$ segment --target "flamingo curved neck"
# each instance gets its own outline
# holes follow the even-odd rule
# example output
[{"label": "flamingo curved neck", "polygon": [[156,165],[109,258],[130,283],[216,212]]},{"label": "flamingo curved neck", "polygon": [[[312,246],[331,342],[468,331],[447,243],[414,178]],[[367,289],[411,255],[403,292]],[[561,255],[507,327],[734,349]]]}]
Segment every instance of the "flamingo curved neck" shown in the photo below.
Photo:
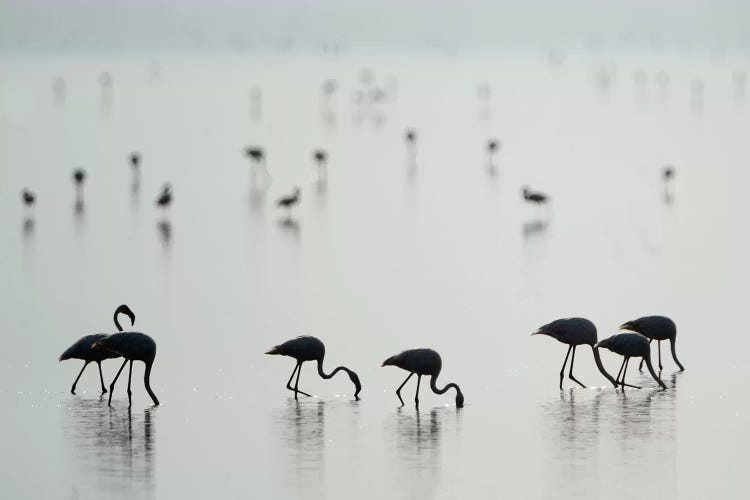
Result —
[{"label": "flamingo curved neck", "polygon": [[431,376],[430,383],[430,387],[433,392],[437,394],[443,394],[449,390],[449,389],[454,388],[459,395],[461,391],[457,384],[453,383],[448,383],[445,387],[441,389],[437,387],[436,382],[439,375],[440,374],[436,374]]},{"label": "flamingo curved neck", "polygon": [[343,366],[336,367],[330,374],[325,374],[323,367],[323,358],[317,360],[317,369],[320,376],[325,379],[329,379],[336,375],[339,371],[343,370],[348,373],[352,373],[349,369]]},{"label": "flamingo curved neck", "polygon": [[118,309],[114,314],[114,322],[118,330],[118,331],[122,332],[123,330],[120,323],[119,324],[118,317],[120,312]]},{"label": "flamingo curved neck", "polygon": [[614,387],[617,387],[617,383],[615,381],[611,376],[605,369],[602,363],[599,352],[598,348],[592,345],[593,354],[594,356],[595,362],[600,372],[612,383]]}]

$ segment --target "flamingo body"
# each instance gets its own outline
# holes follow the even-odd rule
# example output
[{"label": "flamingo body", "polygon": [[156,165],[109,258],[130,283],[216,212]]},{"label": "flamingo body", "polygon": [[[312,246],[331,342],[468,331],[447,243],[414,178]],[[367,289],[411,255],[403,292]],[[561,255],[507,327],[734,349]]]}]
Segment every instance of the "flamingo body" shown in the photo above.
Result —
[{"label": "flamingo body", "polygon": [[451,388],[456,390],[455,402],[457,407],[463,407],[464,403],[464,396],[458,385],[454,383],[450,383],[441,389],[437,387],[436,382],[442,368],[442,360],[439,354],[435,350],[427,348],[418,348],[405,351],[390,357],[383,362],[381,366],[395,366],[410,372],[406,379],[397,389],[396,393],[403,407],[404,403],[399,392],[415,372],[418,376],[417,390],[415,397],[415,402],[418,407],[419,401],[419,389],[422,376],[430,376],[430,387],[433,392],[437,394],[443,394]]}]

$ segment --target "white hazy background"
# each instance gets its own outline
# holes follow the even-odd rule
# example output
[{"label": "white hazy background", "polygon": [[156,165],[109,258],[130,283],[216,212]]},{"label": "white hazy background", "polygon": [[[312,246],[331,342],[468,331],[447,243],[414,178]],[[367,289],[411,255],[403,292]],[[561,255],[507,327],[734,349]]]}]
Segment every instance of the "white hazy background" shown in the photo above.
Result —
[{"label": "white hazy background", "polygon": [[[370,2],[100,2],[6,1],[0,7],[0,361],[0,490],[3,498],[635,498],[745,498],[749,412],[746,310],[750,239],[745,210],[748,172],[748,6],[743,2]],[[619,392],[605,386],[586,347],[577,354],[575,376],[591,387],[557,390],[565,345],[528,335],[543,323],[573,314],[591,318],[606,337],[623,321],[647,314],[668,314],[678,323],[678,353],[687,370],[679,374],[663,345],[665,392],[631,366],[627,378],[645,389]],[[64,349],[83,334],[112,331],[111,312],[124,301],[137,313],[136,326],[159,343],[152,384],[163,405],[150,409],[139,363],[133,376],[134,407],[128,412],[124,377],[118,383],[112,408],[99,398],[96,367],[86,369],[76,397],[67,392],[82,364],[55,361]],[[358,371],[364,385],[361,402],[351,402],[352,387],[345,375],[324,382],[306,365],[299,386],[317,396],[295,403],[284,387],[294,362],[262,354],[268,347],[305,332],[326,342],[328,370],[342,363]],[[403,390],[407,405],[399,410],[394,392],[407,373],[379,365],[388,356],[415,345],[436,348],[444,358],[440,384],[455,380],[466,394],[467,407],[457,411],[451,394],[435,396],[423,385],[419,412],[413,406],[414,381]],[[273,182],[267,191],[250,189],[250,165],[241,151],[251,143],[264,146]],[[370,67],[387,100],[362,105],[361,69]],[[519,189],[526,184],[551,194],[551,213],[523,205]],[[290,224],[272,204],[297,184],[303,195]],[[76,214],[71,170],[86,167],[85,211]],[[318,180],[310,152],[320,146],[330,152],[327,183]],[[418,129],[417,169],[410,168],[402,134],[408,126]],[[167,180],[176,192],[169,214],[158,213],[153,200]],[[134,193],[127,157],[133,150],[143,153],[141,187]],[[660,174],[665,163],[675,165],[674,198],[666,204]],[[494,176],[489,172],[484,143],[493,136],[502,141]],[[340,83],[329,105],[323,105],[319,87],[329,77]],[[18,196],[24,186],[37,192],[37,207],[25,212]],[[604,351],[603,362],[614,375],[621,359]],[[113,77],[112,90],[103,92],[98,83],[103,71]],[[55,99],[53,81],[65,79],[65,99]],[[104,378],[109,383],[120,363],[104,362]],[[491,95],[483,104],[477,92],[485,84]],[[260,88],[260,105],[250,97]]]}]

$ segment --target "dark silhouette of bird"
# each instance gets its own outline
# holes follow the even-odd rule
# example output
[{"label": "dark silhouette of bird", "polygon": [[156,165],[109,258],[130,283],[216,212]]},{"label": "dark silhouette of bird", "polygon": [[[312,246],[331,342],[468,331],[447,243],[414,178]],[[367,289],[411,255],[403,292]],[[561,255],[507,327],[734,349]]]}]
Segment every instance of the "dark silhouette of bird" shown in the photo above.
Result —
[{"label": "dark silhouette of bird", "polygon": [[327,155],[326,151],[321,149],[318,149],[313,152],[313,157],[316,162],[319,166],[324,166],[327,162]]},{"label": "dark silhouette of bird", "polygon": [[426,375],[431,376],[430,383],[430,387],[433,392],[437,394],[443,394],[452,388],[456,390],[455,402],[457,407],[463,407],[464,403],[464,396],[458,385],[454,383],[448,383],[444,388],[439,389],[436,384],[437,379],[441,371],[442,365],[442,361],[440,356],[436,351],[426,348],[419,348],[404,351],[400,353],[390,357],[383,362],[381,366],[395,366],[410,372],[408,376],[396,391],[398,397],[403,407],[404,403],[399,392],[415,372],[418,376],[418,381],[415,396],[415,402],[418,407],[419,401],[419,392],[421,376]]},{"label": "dark silhouette of bird", "polygon": [[531,191],[528,187],[524,186],[522,191],[523,197],[525,201],[539,205],[546,204],[548,201],[548,196],[540,192],[535,192]]},{"label": "dark silhouette of bird", "polygon": [[[93,348],[93,345],[98,341],[107,338],[108,334],[99,334],[87,335],[81,338],[72,345],[59,357],[59,361],[63,361],[69,359],[80,359],[84,361],[84,365],[75,380],[71,388],[71,393],[75,394],[76,385],[85,369],[90,362],[95,362],[98,364],[102,394],[107,392],[103,379],[101,368],[101,361],[119,357],[119,355],[112,352]],[[126,314],[129,318],[132,326],[135,321],[135,315],[128,306],[123,304],[116,309],[113,317],[115,325],[119,332],[123,330],[118,320],[118,314]]]},{"label": "dark silhouette of bird", "polygon": [[87,176],[86,171],[82,168],[78,168],[73,171],[72,177],[76,186],[79,195],[82,191],[83,185],[85,181]]},{"label": "dark silhouette of bird", "polygon": [[640,386],[635,386],[625,383],[625,378],[629,361],[631,357],[641,357],[645,362],[651,375],[664,390],[667,387],[655,372],[652,365],[650,355],[650,346],[647,338],[637,333],[621,333],[612,336],[599,342],[595,347],[605,348],[624,357],[623,361],[615,381],[621,384],[622,389],[626,386],[640,389]]},{"label": "dark silhouette of bird", "polygon": [[285,208],[289,210],[300,201],[300,189],[297,187],[295,187],[291,195],[280,198],[277,202],[277,206]]},{"label": "dark silhouette of bird", "polygon": [[159,401],[150,386],[150,376],[156,353],[156,342],[149,336],[140,332],[129,331],[116,333],[97,340],[94,344],[94,348],[125,358],[124,361],[110,385],[108,404],[111,405],[115,384],[126,364],[130,361],[127,393],[128,393],[129,406],[132,406],[132,393],[131,389],[132,369],[133,361],[141,361],[145,364],[144,385],[154,404],[159,405]]},{"label": "dark silhouette of bird", "polygon": [[169,183],[165,183],[162,188],[162,190],[156,200],[156,205],[161,208],[168,208],[173,200],[173,196],[171,186]]},{"label": "dark silhouette of bird", "polygon": [[[301,391],[298,387],[302,364],[307,361],[316,361],[318,373],[323,379],[330,379],[336,375],[339,371],[345,371],[348,375],[355,388],[354,398],[359,401],[358,395],[361,390],[361,384],[358,375],[350,369],[344,366],[340,366],[334,369],[330,374],[326,374],[323,369],[323,362],[325,355],[325,347],[322,341],[315,337],[311,336],[300,336],[294,339],[289,340],[268,350],[265,354],[288,356],[294,358],[297,362],[293,371],[287,383],[286,388],[294,392],[295,401],[300,394],[310,397],[310,394]],[[297,375],[294,387],[291,386],[291,382],[296,373]]]},{"label": "dark silhouette of bird", "polygon": [[249,147],[245,149],[245,154],[254,161],[258,163],[264,162],[265,158],[264,150],[260,147]]},{"label": "dark silhouette of bird", "polygon": [[[661,351],[660,344],[662,340],[669,340],[673,359],[680,369],[680,371],[684,371],[685,369],[676,356],[676,325],[670,318],[663,316],[646,316],[625,323],[620,326],[620,330],[626,330],[638,333],[642,335],[648,339],[649,345],[653,340],[657,340],[658,352],[659,370],[662,371]],[[642,360],[638,370],[642,370],[643,361]]]},{"label": "dark silhouette of bird", "polygon": [[138,171],[140,166],[141,156],[138,152],[132,152],[130,156],[130,161],[131,167],[135,170],[133,171]]},{"label": "dark silhouette of bird", "polygon": [[571,362],[569,372],[569,378],[584,388],[587,387],[573,376],[573,370],[576,348],[580,345],[587,345],[591,346],[596,364],[600,372],[617,388],[617,383],[605,369],[602,364],[598,350],[596,346],[597,340],[597,331],[596,327],[590,320],[583,318],[568,318],[564,319],[559,319],[541,327],[531,335],[547,335],[569,346],[565,359],[560,372],[559,383],[560,391],[562,389],[565,367],[572,350]]},{"label": "dark silhouette of bird", "polygon": [[487,143],[487,149],[490,155],[494,154],[499,148],[500,143],[499,142],[499,141],[494,139],[490,139]]},{"label": "dark silhouette of bird", "polygon": [[415,129],[411,128],[405,132],[405,138],[408,144],[412,145],[416,142],[417,134]]},{"label": "dark silhouette of bird", "polygon": [[34,205],[36,201],[36,197],[35,194],[25,187],[22,191],[21,195],[22,199],[23,202],[26,207],[30,207]]},{"label": "dark silhouette of bird", "polygon": [[674,176],[675,172],[674,167],[670,165],[666,165],[665,167],[664,165],[662,172],[662,176],[665,182],[669,182]]}]

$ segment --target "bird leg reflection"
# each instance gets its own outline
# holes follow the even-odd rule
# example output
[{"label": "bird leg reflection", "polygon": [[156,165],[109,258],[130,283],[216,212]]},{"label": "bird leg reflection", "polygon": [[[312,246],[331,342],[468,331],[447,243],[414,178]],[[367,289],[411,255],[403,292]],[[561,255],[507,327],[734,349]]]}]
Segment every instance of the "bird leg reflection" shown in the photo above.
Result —
[{"label": "bird leg reflection", "polygon": [[298,362],[295,367],[289,379],[286,387],[288,390],[295,391],[295,400],[296,398],[296,393],[298,392],[306,396],[310,397],[310,395],[291,386],[291,382],[294,377],[295,373],[300,369],[302,363]]},{"label": "bird leg reflection", "polygon": [[404,381],[398,388],[396,392],[397,395],[401,403],[401,406],[404,406],[404,402],[401,396],[400,392],[401,390],[411,377],[414,373],[415,372],[411,372]]}]

